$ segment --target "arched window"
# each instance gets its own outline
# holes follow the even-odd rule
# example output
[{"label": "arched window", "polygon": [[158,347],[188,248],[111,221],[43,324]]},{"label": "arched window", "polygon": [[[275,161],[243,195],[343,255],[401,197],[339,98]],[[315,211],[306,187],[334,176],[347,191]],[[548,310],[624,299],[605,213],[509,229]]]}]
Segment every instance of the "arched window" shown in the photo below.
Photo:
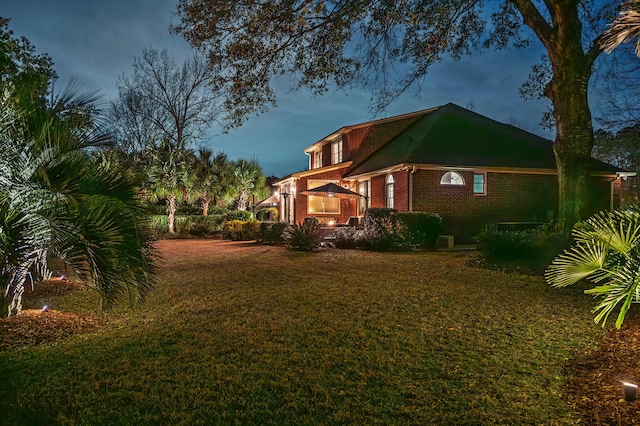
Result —
[{"label": "arched window", "polygon": [[457,172],[453,171],[449,171],[445,173],[444,173],[442,177],[441,176],[440,184],[443,185],[464,185],[465,183],[463,178],[461,174]]},{"label": "arched window", "polygon": [[394,179],[392,175],[391,174],[387,176],[385,183],[385,191],[386,207],[389,208],[394,208]]}]

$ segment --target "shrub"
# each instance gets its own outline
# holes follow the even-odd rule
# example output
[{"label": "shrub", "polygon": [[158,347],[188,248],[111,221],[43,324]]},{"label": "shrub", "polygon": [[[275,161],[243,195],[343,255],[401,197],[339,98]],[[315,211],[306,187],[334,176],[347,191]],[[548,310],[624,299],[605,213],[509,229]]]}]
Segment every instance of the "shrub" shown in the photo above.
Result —
[{"label": "shrub", "polygon": [[438,213],[423,213],[417,212],[415,213],[398,213],[397,217],[405,225],[408,238],[408,242],[411,246],[421,248],[435,248],[437,243],[437,237],[443,233],[443,219]]},{"label": "shrub", "polygon": [[260,223],[260,230],[259,241],[263,243],[269,244],[273,244],[284,243],[285,239],[283,234],[285,230],[288,226],[286,223],[278,222],[272,223],[266,222]]},{"label": "shrub", "polygon": [[[187,235],[202,236],[214,234],[220,232],[225,218],[223,216],[215,215],[204,216],[198,215],[190,216],[175,216],[175,230],[178,235]],[[155,215],[150,217],[149,224],[150,231],[157,237],[164,237],[168,236],[168,223],[166,215]]]},{"label": "shrub", "polygon": [[410,247],[406,226],[398,218],[393,209],[381,208],[374,208],[367,210],[363,218],[363,229],[355,232],[355,240],[357,247],[369,250],[384,251],[404,249]]},{"label": "shrub", "polygon": [[241,239],[246,241],[251,240],[257,240],[260,235],[260,221],[248,221],[244,222],[241,228]]},{"label": "shrub", "polygon": [[229,239],[234,241],[238,241],[242,240],[242,228],[245,222],[240,220],[230,220],[225,223],[223,227],[223,231],[222,232],[223,238]]},{"label": "shrub", "polygon": [[319,246],[321,239],[320,233],[321,225],[315,218],[307,218],[305,221],[297,225],[294,225],[286,229],[284,233],[285,238],[288,245],[291,249],[299,251],[312,251]]},{"label": "shrub", "polygon": [[542,270],[552,261],[555,256],[571,245],[571,238],[563,234],[555,222],[551,222],[537,228],[519,231],[498,231],[486,229],[476,236],[477,248],[481,255],[487,260],[493,262],[518,262],[531,269]]},{"label": "shrub", "polygon": [[336,248],[341,249],[352,249],[356,248],[356,233],[358,232],[355,228],[351,227],[341,227],[335,229],[330,235],[331,244]]},{"label": "shrub", "polygon": [[250,221],[252,218],[252,214],[250,211],[244,210],[230,210],[226,215],[226,220],[229,221],[239,220],[240,221]]}]

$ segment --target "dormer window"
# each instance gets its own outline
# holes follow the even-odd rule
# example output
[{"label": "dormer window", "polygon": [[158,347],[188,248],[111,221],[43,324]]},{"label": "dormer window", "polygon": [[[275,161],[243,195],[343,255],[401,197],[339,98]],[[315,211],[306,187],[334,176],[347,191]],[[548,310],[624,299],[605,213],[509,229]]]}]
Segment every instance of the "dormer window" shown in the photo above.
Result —
[{"label": "dormer window", "polygon": [[340,137],[339,139],[331,143],[331,164],[337,164],[342,162],[342,141]]},{"label": "dormer window", "polygon": [[322,166],[322,149],[313,152],[313,167],[314,169],[321,168]]},{"label": "dormer window", "polygon": [[444,173],[442,177],[441,176],[440,184],[443,185],[465,185],[465,182],[461,174],[457,172],[453,171],[449,171],[449,172]]}]

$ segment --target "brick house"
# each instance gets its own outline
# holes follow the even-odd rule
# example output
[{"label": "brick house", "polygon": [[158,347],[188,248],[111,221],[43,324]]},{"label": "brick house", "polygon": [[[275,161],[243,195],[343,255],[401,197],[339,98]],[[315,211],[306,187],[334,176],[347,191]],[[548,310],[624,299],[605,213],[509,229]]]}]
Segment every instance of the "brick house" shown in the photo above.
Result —
[{"label": "brick house", "polygon": [[[309,157],[309,170],[294,173],[276,183],[280,199],[280,220],[296,224],[308,217],[315,217],[324,224],[345,223],[353,216],[360,217],[368,207],[392,207],[399,211],[440,213],[444,220],[446,233],[463,242],[485,227],[513,222],[538,223],[557,218],[558,194],[557,169],[551,141],[509,125],[503,124],[453,104],[447,105],[341,128],[303,150]],[[616,202],[615,191],[623,171],[593,158],[590,164],[592,193],[592,212],[613,208]],[[336,183],[363,196],[343,199],[333,197],[304,195],[299,193],[331,182]]]}]

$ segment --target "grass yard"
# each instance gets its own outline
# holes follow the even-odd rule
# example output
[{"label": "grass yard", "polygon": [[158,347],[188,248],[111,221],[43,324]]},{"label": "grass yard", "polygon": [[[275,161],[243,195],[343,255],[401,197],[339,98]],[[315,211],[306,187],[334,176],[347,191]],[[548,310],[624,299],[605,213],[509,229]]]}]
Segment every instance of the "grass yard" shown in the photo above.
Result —
[{"label": "grass yard", "polygon": [[9,326],[25,319],[5,320],[0,340],[0,424],[132,424],[287,424],[360,424],[469,425],[518,424],[568,425],[577,423],[581,418],[564,397],[571,362],[595,350],[605,332],[592,322],[593,301],[577,288],[553,290],[539,277],[504,273],[466,266],[469,253],[382,253],[330,250],[313,253],[291,252],[279,247],[215,240],[170,240],[157,243],[164,257],[157,289],[142,308],[112,312],[101,322],[90,314],[90,293],[80,290],[29,297],[26,309],[52,303],[54,311],[33,315],[44,325],[62,312],[77,311],[80,319],[73,332],[38,338],[37,328],[18,341]]}]

